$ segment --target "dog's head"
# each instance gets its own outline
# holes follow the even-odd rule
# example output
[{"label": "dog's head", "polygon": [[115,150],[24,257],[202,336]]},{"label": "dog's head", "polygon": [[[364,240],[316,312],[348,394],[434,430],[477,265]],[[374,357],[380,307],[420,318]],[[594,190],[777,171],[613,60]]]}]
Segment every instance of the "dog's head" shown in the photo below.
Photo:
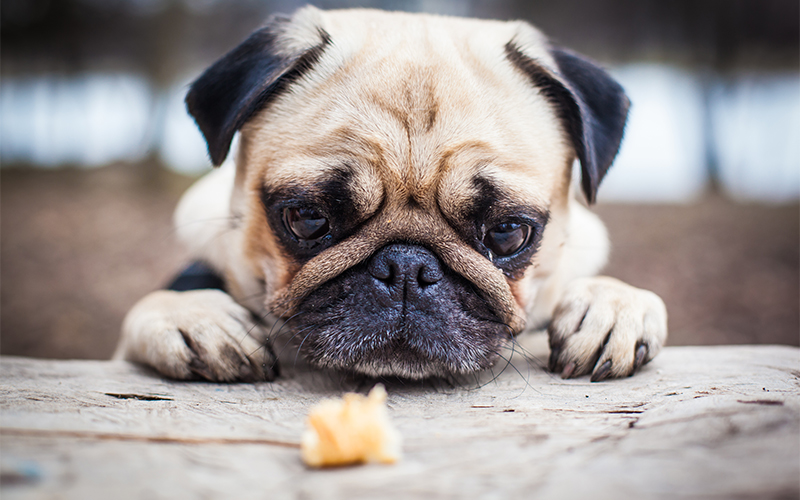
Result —
[{"label": "dog's head", "polygon": [[241,131],[233,211],[242,215],[246,258],[254,274],[264,280],[268,306],[291,322],[305,356],[317,365],[376,375],[424,376],[469,372],[490,366],[507,340],[522,329],[538,282],[553,271],[564,235],[573,160],[581,161],[583,191],[590,202],[618,150],[629,103],[620,86],[598,67],[575,54],[550,47],[543,35],[527,24],[368,11],[320,11],[307,7],[290,18],[276,17],[208,69],[192,86],[186,101],[207,141],[211,158],[217,166],[226,158],[234,133]]}]

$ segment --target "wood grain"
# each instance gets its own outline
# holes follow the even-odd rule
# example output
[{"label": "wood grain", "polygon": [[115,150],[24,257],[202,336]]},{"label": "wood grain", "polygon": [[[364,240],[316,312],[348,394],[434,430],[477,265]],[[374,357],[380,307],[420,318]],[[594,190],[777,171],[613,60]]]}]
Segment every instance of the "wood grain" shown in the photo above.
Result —
[{"label": "wood grain", "polygon": [[541,338],[527,339],[528,356],[516,356],[513,366],[453,386],[444,381],[413,383],[388,382],[390,415],[404,438],[404,458],[394,466],[375,465],[317,471],[303,467],[297,447],[309,406],[350,389],[366,392],[373,383],[287,364],[282,377],[274,383],[242,384],[181,383],[165,380],[138,366],[122,362],[42,360],[0,357],[0,432],[3,498],[465,498],[685,498],[689,497],[796,498],[800,493],[800,348],[776,346],[670,347],[635,377],[594,384],[583,378],[563,381],[539,368],[546,351]]}]

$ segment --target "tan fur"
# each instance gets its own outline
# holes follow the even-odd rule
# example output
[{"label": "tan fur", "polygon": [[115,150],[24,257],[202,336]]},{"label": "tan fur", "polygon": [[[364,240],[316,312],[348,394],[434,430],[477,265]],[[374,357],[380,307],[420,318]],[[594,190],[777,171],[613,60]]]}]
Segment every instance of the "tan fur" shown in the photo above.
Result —
[{"label": "tan fur", "polygon": [[[291,311],[290,305],[310,290],[347,269],[389,241],[406,237],[432,246],[449,266],[460,272],[494,298],[510,323],[520,329],[524,316],[524,302],[512,296],[510,286],[500,272],[456,236],[438,209],[453,212],[470,198],[470,182],[477,172],[493,177],[524,204],[548,208],[552,199],[564,199],[568,193],[568,169],[574,155],[549,103],[532,89],[524,76],[509,67],[499,76],[497,68],[487,71],[487,63],[474,42],[475,21],[426,16],[395,15],[374,11],[331,12],[324,25],[340,49],[322,57],[320,70],[299,85],[304,91],[292,92],[250,122],[242,132],[251,204],[256,205],[260,185],[279,186],[299,180],[311,185],[338,162],[356,166],[362,186],[371,186],[372,200],[365,201],[365,215],[385,197],[383,212],[352,240],[330,249],[308,263],[297,276],[283,276],[276,286],[276,296],[266,298],[272,306]],[[247,219],[248,256],[270,267],[287,268],[286,259],[274,253],[263,214]],[[501,58],[503,44],[518,35],[519,25],[487,22],[501,33],[495,33],[497,58]],[[358,36],[372,41],[355,54],[347,53],[353,17],[369,28]],[[423,32],[416,44],[400,34],[404,28]],[[356,90],[334,99],[326,98],[342,87]],[[326,71],[327,64],[343,64],[339,69]],[[398,39],[385,40],[387,32],[398,33]],[[493,118],[499,114],[511,118],[501,123]],[[520,107],[520,94],[529,102]],[[386,75],[405,75],[388,80]]]},{"label": "tan fur", "polygon": [[[595,274],[605,262],[608,246],[602,223],[574,200],[570,187],[570,171],[576,153],[552,106],[519,70],[504,62],[503,46],[513,39],[527,55],[546,67],[554,67],[543,36],[526,24],[361,10],[322,12],[310,7],[297,13],[283,40],[286,51],[306,49],[318,43],[317,27],[322,27],[334,41],[312,70],[242,128],[235,176],[228,174],[227,183],[202,181],[188,192],[178,210],[177,225],[196,224],[196,229],[180,231],[198,256],[213,264],[231,282],[231,296],[255,312],[288,316],[306,295],[393,241],[413,241],[432,249],[446,265],[481,289],[502,320],[517,331],[543,324],[556,314],[551,336],[566,340],[563,357],[576,350],[578,362],[586,364],[620,314],[625,317],[624,332],[611,344],[626,360],[614,366],[614,376],[632,368],[631,344],[641,337],[635,324],[644,313],[653,356],[666,337],[666,314],[658,297],[615,281],[571,283],[578,278]],[[342,164],[352,169],[353,198],[364,223],[352,237],[327,249],[301,266],[282,250],[268,223],[260,197],[262,185],[273,188],[293,184],[310,188]],[[478,173],[493,180],[519,204],[549,211],[550,219],[532,264],[519,279],[512,280],[460,238],[451,223],[475,195],[472,180]],[[130,338],[141,334],[125,328],[119,356],[152,364],[160,369],[168,363]],[[211,197],[230,200],[228,207],[215,206],[217,217],[237,216],[237,227],[188,220]],[[603,301],[604,316],[596,329],[577,332],[576,307],[593,300]],[[603,299],[600,290],[610,290],[616,299]],[[161,372],[180,378],[181,374],[172,368]],[[592,369],[581,365],[579,373]]]}]

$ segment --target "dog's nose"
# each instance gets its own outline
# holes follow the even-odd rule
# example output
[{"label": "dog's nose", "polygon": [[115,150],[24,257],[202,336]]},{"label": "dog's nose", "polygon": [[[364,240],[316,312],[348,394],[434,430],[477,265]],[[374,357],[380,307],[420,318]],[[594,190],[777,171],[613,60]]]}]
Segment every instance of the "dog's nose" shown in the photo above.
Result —
[{"label": "dog's nose", "polygon": [[368,271],[375,278],[386,285],[390,289],[392,297],[399,300],[405,297],[407,293],[421,292],[426,288],[440,281],[444,277],[440,261],[432,252],[421,246],[409,244],[392,244],[381,249],[372,257],[368,265]]}]

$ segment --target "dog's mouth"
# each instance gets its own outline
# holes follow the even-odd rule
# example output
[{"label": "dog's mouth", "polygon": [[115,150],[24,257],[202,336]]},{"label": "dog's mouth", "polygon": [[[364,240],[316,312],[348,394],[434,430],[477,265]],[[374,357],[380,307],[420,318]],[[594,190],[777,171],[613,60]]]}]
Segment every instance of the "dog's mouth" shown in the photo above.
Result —
[{"label": "dog's mouth", "polygon": [[366,262],[351,269],[316,289],[303,301],[290,325],[299,344],[299,350],[311,363],[319,367],[339,369],[372,376],[396,376],[416,379],[453,374],[463,374],[491,367],[500,356],[500,351],[513,332],[492,310],[487,302],[470,282],[447,268],[431,250],[412,244],[392,244],[381,249]]}]

